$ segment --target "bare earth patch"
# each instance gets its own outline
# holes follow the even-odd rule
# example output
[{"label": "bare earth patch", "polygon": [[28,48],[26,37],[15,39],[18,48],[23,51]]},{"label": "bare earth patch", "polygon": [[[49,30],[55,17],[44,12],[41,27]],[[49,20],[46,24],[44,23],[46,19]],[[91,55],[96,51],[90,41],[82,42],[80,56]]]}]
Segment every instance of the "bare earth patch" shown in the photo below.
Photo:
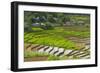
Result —
[{"label": "bare earth patch", "polygon": [[73,37],[68,37],[68,39],[74,42],[79,43],[89,43],[89,40],[91,39],[87,38],[83,38]]},{"label": "bare earth patch", "polygon": [[46,61],[48,57],[43,56],[41,57],[36,57],[28,58],[24,58],[25,63],[26,62],[39,61]]}]

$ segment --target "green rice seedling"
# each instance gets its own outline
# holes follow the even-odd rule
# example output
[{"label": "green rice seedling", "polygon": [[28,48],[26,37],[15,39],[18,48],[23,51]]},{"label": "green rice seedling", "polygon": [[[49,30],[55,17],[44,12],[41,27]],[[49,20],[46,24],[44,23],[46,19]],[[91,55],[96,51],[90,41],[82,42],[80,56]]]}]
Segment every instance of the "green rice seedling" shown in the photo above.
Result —
[{"label": "green rice seedling", "polygon": [[24,53],[24,57],[27,58],[36,57],[49,56],[47,53],[42,53],[29,51],[25,51]]},{"label": "green rice seedling", "polygon": [[36,30],[38,31],[29,32],[25,32],[24,37],[25,44],[26,43],[30,43],[35,44],[46,45],[50,46],[59,47],[67,49],[78,49],[74,46],[76,46],[74,41],[73,43],[72,41],[67,39],[67,37],[74,37],[72,36],[79,38],[85,38],[90,37],[90,33],[88,29],[90,28],[84,28],[86,27],[81,28],[80,26],[80,28],[78,27],[72,26],[74,27],[55,27],[55,29],[51,30],[40,30],[42,31],[38,30],[40,31]]}]

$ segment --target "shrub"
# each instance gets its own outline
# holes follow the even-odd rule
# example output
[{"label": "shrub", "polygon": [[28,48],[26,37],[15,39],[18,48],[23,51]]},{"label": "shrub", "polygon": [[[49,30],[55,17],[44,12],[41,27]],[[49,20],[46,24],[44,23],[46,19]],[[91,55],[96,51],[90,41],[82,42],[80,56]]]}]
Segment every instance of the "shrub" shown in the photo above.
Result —
[{"label": "shrub", "polygon": [[44,25],[41,25],[41,28],[45,30],[50,30],[55,28],[50,24],[52,23],[47,22],[49,23],[44,23]]}]

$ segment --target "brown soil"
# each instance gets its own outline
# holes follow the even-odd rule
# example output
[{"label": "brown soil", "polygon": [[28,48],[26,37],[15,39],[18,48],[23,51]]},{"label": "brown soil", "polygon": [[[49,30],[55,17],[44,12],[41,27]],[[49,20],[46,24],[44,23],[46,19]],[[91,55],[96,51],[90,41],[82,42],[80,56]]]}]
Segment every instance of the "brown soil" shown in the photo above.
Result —
[{"label": "brown soil", "polygon": [[84,38],[72,37],[67,37],[67,39],[69,39],[71,41],[76,43],[76,48],[78,48],[79,49],[84,47],[85,45],[86,44],[90,42],[90,39],[88,38]]},{"label": "brown soil", "polygon": [[42,56],[44,57],[36,57],[28,58],[24,58],[25,63],[26,62],[35,61],[46,61],[48,57]]},{"label": "brown soil", "polygon": [[88,38],[82,38],[72,37],[68,37],[68,39],[74,42],[79,43],[85,43],[89,42],[90,39]]}]

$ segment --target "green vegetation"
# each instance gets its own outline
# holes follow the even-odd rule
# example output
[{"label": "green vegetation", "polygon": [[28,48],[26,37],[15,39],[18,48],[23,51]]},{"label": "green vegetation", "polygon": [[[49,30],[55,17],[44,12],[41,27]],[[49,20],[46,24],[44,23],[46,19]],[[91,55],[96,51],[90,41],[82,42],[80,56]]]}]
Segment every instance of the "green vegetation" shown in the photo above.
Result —
[{"label": "green vegetation", "polygon": [[31,57],[37,57],[42,56],[40,57],[45,56],[49,56],[49,55],[45,53],[41,53],[29,51],[25,51],[24,54],[25,59],[26,58]]},{"label": "green vegetation", "polygon": [[25,51],[24,56],[25,58],[29,58],[40,57],[47,57],[47,60],[51,61],[54,60],[63,60],[68,58],[65,56],[60,57],[52,55],[45,53],[41,53],[29,51]]},{"label": "green vegetation", "polygon": [[[69,40],[68,39],[68,38],[73,36],[76,37],[82,38],[86,38],[90,36],[89,30],[88,29],[90,28],[86,27],[80,27],[72,26],[74,27],[70,26],[72,27],[55,27],[55,29],[51,30],[44,30],[40,28],[36,28],[35,27],[35,31],[37,29],[37,31],[36,32],[32,32],[28,33],[30,32],[25,32],[24,37],[25,35],[24,39],[25,43],[38,44],[44,45],[53,46],[61,47],[67,49],[80,49],[77,47],[76,46],[75,42],[73,42]],[[34,28],[33,29],[34,31]],[[75,29],[72,29],[73,28]]]},{"label": "green vegetation", "polygon": [[80,25],[89,27],[90,21],[90,15],[88,14],[78,14],[64,13],[49,12],[37,12],[25,11],[24,14],[24,24],[25,22],[24,27],[25,31],[28,31],[26,32],[30,31],[29,32],[33,30],[32,29],[33,25],[31,24],[36,24],[36,23],[40,24],[38,25],[40,28],[48,30],[48,29],[52,29],[56,26],[59,27],[57,26],[61,27],[59,26],[73,25],[82,26]]},{"label": "green vegetation", "polygon": [[[72,40],[68,39],[71,37],[76,37],[80,39],[80,38],[82,39],[91,37],[90,36],[90,15],[86,14],[77,14],[63,13],[47,12],[37,12],[25,11],[24,14],[24,42],[26,43],[35,44],[44,45],[62,48],[67,49],[79,49],[81,48],[77,46],[76,47],[77,43],[72,41]],[[48,60],[56,60],[67,59],[67,57],[60,57],[62,58],[53,55],[49,55],[44,53],[30,52],[25,50],[24,56],[25,58],[32,57],[40,57],[44,56],[48,57]],[[78,58],[74,57],[72,58],[76,59]]]}]

